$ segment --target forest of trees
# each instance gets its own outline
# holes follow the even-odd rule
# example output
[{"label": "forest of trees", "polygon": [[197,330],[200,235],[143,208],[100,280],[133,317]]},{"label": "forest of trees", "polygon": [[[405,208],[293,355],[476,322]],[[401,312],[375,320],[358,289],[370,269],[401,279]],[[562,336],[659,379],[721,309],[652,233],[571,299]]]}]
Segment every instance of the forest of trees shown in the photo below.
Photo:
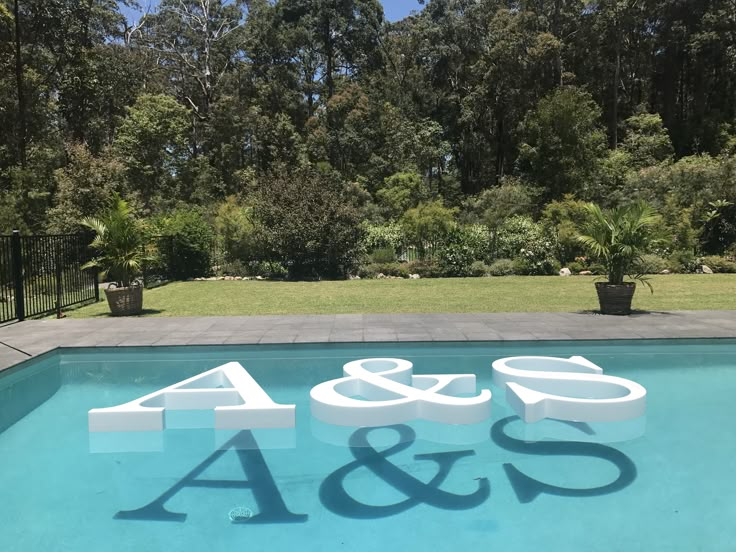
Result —
[{"label": "forest of trees", "polygon": [[[133,0],[0,0],[0,235],[16,227],[27,233],[78,231],[81,218],[97,214],[118,193],[160,229],[197,215],[222,239],[234,259],[318,255],[325,270],[298,261],[294,276],[316,271],[343,276],[357,261],[358,241],[371,251],[408,242],[422,250],[427,243],[442,242],[448,274],[465,274],[469,263],[516,257],[536,235],[544,256],[565,264],[579,255],[569,237],[584,200],[611,207],[638,198],[652,203],[664,217],[656,256],[687,263],[690,255],[733,255],[736,238],[736,0],[427,0],[419,13],[396,23],[386,22],[379,0],[165,0],[134,23],[122,16],[119,4],[134,5]],[[479,225],[487,231],[493,252],[470,254]],[[502,249],[518,235],[519,248]]]}]

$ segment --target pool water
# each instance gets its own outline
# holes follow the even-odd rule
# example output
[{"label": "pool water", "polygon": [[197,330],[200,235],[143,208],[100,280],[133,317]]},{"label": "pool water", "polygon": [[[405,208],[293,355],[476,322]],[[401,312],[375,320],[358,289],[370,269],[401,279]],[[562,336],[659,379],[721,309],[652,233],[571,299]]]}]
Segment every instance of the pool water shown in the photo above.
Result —
[{"label": "pool water", "polygon": [[[516,551],[736,551],[736,477],[732,476],[736,449],[736,340],[686,340],[682,341],[317,345],[69,350],[43,357],[0,375],[0,550],[5,551],[295,551],[493,550]],[[350,429],[329,427],[310,419],[309,390],[319,382],[341,377],[344,362],[367,357],[396,357],[413,361],[416,373],[477,373],[479,387],[493,390],[492,419],[467,429],[415,422],[383,428]],[[169,429],[142,438],[88,434],[87,410],[124,403],[230,361],[239,361],[276,402],[297,405],[296,429],[222,433],[207,429]],[[508,407],[502,390],[491,387],[491,361],[516,355],[584,356],[612,375],[632,379],[647,388],[647,419],[616,426],[569,424],[548,420],[527,426]]]}]

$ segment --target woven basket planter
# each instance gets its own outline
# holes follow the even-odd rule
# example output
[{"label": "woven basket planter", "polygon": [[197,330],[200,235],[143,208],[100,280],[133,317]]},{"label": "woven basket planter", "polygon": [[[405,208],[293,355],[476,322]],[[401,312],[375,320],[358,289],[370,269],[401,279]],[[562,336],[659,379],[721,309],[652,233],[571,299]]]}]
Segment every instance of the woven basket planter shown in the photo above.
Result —
[{"label": "woven basket planter", "polygon": [[143,298],[143,287],[139,284],[134,286],[122,288],[108,287],[105,291],[105,293],[112,316],[126,316],[139,314],[142,312]]},{"label": "woven basket planter", "polygon": [[597,282],[595,284],[599,300],[600,309],[603,314],[620,315],[629,315],[631,312],[631,305],[636,286],[635,282],[628,282],[621,284],[611,284],[607,282]]}]

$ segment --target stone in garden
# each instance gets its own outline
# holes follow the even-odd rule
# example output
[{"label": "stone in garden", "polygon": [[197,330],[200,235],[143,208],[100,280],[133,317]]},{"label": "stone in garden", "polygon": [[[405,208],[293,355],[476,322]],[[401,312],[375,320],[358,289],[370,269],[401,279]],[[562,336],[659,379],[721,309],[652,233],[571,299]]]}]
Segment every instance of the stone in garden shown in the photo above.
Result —
[{"label": "stone in garden", "polygon": [[242,281],[243,279],[243,277],[238,276],[234,278],[236,279],[234,280],[238,281]]},{"label": "stone in garden", "polygon": [[713,270],[709,267],[706,265],[702,265],[701,269],[703,274],[713,274]]},{"label": "stone in garden", "polygon": [[670,271],[667,269],[665,269],[661,271],[660,274],[670,274]]},{"label": "stone in garden", "polygon": [[419,274],[410,274],[409,277],[409,279],[419,279],[421,278]]},{"label": "stone in garden", "polygon": [[261,281],[266,279],[262,276],[258,275],[255,279]]},{"label": "stone in garden", "polygon": [[378,273],[378,276],[377,274],[376,279],[384,279],[387,277],[382,273]]},{"label": "stone in garden", "polygon": [[559,271],[559,275],[564,277],[571,276],[571,270],[568,268],[563,268]]},{"label": "stone in garden", "polygon": [[586,270],[579,272],[579,275],[585,275],[583,276],[589,275],[593,275],[592,271]]}]

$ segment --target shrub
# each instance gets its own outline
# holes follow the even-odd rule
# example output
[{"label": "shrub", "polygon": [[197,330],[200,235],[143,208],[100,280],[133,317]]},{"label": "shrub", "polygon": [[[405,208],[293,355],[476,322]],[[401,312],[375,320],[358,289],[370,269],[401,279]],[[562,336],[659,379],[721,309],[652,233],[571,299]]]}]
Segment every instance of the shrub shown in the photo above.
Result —
[{"label": "shrub", "polygon": [[488,267],[488,273],[492,276],[506,276],[514,274],[514,262],[510,259],[503,258],[495,261]]},{"label": "shrub", "polygon": [[454,218],[457,209],[449,209],[444,206],[441,201],[437,201],[421,203],[416,207],[408,210],[400,220],[405,233],[411,244],[415,245],[419,252],[420,258],[425,258],[427,246],[432,247],[444,243],[447,237],[456,225]]},{"label": "shrub", "polygon": [[396,262],[396,253],[394,248],[390,247],[384,247],[372,251],[369,256],[372,263],[392,263]]},{"label": "shrub", "polygon": [[470,250],[474,260],[483,260],[489,257],[490,236],[488,227],[482,224],[471,224],[459,228],[459,233],[462,241]]},{"label": "shrub", "polygon": [[645,254],[633,262],[632,267],[633,272],[641,274],[658,274],[665,270],[671,270],[672,262],[657,255],[649,254]]},{"label": "shrub", "polygon": [[545,233],[544,227],[540,224],[534,222],[531,218],[524,216],[513,216],[503,223],[497,232],[494,255],[498,258],[513,258],[520,255],[524,251],[532,251],[538,257],[546,257],[555,249],[556,245],[553,238]]},{"label": "shrub", "polygon": [[726,258],[718,256],[707,256],[699,259],[698,266],[703,265],[707,266],[717,273],[736,273],[736,262],[731,261]]},{"label": "shrub", "polygon": [[558,274],[560,269],[560,265],[558,261],[550,258],[538,259],[530,252],[523,252],[521,256],[514,259],[513,261],[514,273],[520,275],[551,275]]},{"label": "shrub", "polygon": [[579,201],[568,195],[561,201],[553,201],[546,206],[542,214],[541,223],[547,234],[556,237],[553,241],[555,248],[555,256],[562,264],[567,263],[583,254],[584,249],[577,239],[581,227],[585,225],[589,218],[585,202]]},{"label": "shrub", "polygon": [[261,180],[254,194],[253,215],[256,222],[256,231],[261,249],[268,252],[269,260],[279,261],[286,267],[290,278],[295,279],[319,276],[334,278],[344,277],[357,265],[361,252],[362,229],[360,225],[360,214],[347,195],[345,184],[338,173],[309,166],[291,170],[281,166]]},{"label": "shrub", "polygon": [[221,245],[226,259],[230,261],[238,261],[247,262],[256,256],[254,249],[253,238],[254,228],[250,216],[249,209],[239,203],[235,197],[231,196],[218,206],[214,225],[217,235],[218,241]]},{"label": "shrub", "polygon": [[373,251],[377,249],[390,248],[397,250],[401,248],[406,241],[402,226],[397,223],[393,222],[382,225],[378,225],[366,224],[362,225],[364,231],[361,243],[366,251]]},{"label": "shrub", "polygon": [[482,261],[474,261],[471,265],[469,271],[470,275],[474,277],[481,277],[486,276],[489,272],[489,267]]},{"label": "shrub", "polygon": [[444,275],[443,270],[437,262],[433,260],[418,260],[416,261],[411,261],[405,265],[409,274],[417,274],[422,278],[438,278]]},{"label": "shrub", "polygon": [[198,210],[189,208],[179,208],[154,223],[156,230],[161,236],[157,242],[160,258],[166,269],[168,277],[174,279],[184,279],[192,277],[202,277],[208,275],[211,270],[211,256],[214,244],[214,234],[210,225]]},{"label": "shrub", "polygon": [[363,266],[359,269],[358,274],[361,278],[376,278],[379,274],[383,274],[385,276],[408,278],[410,273],[405,263],[392,262],[394,263],[373,263]]}]

